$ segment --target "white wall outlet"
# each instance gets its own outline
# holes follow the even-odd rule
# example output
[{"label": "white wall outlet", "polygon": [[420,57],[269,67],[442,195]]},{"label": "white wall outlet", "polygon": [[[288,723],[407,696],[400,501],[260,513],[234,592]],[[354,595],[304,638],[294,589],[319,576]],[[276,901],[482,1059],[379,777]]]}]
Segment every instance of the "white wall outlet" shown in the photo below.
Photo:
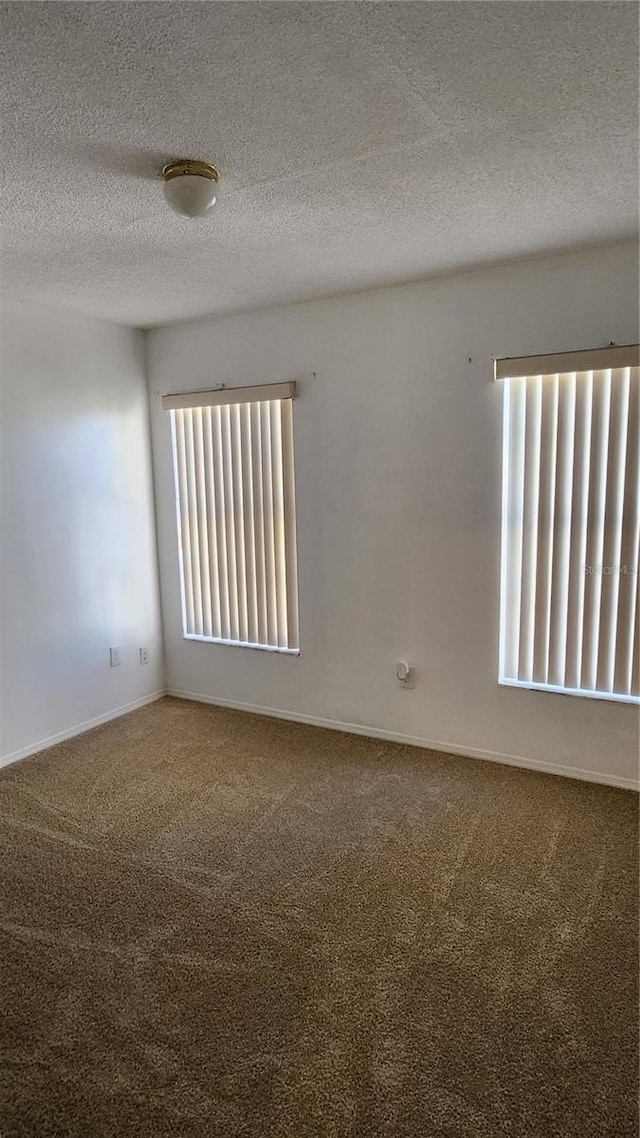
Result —
[{"label": "white wall outlet", "polygon": [[149,647],[141,647],[139,650],[139,661],[140,665],[147,665],[149,662]]},{"label": "white wall outlet", "polygon": [[118,646],[113,646],[109,648],[110,656],[110,666],[115,667],[120,666],[122,662],[121,655],[121,648]]},{"label": "white wall outlet", "polygon": [[396,663],[395,670],[396,679],[400,687],[405,688],[412,688],[414,685],[414,671],[408,662],[401,660]]}]

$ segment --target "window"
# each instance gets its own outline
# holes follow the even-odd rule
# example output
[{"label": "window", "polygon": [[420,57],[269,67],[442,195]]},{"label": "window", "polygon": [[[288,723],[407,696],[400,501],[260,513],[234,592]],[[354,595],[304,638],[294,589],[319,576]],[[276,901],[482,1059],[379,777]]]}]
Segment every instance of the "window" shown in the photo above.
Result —
[{"label": "window", "polygon": [[638,569],[640,528],[639,473],[639,386],[638,347],[610,349],[496,362],[496,378],[504,380],[502,542],[499,683],[640,703]]},{"label": "window", "polygon": [[171,415],[184,637],[194,639],[292,653],[299,653],[292,406],[295,382],[255,387],[164,396],[163,406]]}]

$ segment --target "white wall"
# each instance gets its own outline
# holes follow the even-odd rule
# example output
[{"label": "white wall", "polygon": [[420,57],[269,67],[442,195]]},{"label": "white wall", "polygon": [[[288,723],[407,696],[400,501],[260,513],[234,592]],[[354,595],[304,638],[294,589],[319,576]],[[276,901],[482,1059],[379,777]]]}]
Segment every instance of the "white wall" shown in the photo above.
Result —
[{"label": "white wall", "polygon": [[[4,310],[2,324],[2,416],[1,555],[2,615],[0,665],[0,761],[10,761],[148,696],[164,685],[158,591],[143,333],[94,320],[14,306]],[[122,666],[109,667],[109,645],[122,646]],[[138,664],[138,646],[150,646],[151,662],[147,667]]]},{"label": "white wall", "polygon": [[[501,387],[492,383],[492,358],[637,341],[637,249],[619,245],[464,274],[446,279],[158,329],[148,335],[148,355],[168,687],[174,691],[407,736],[452,750],[513,759],[626,784],[638,774],[638,711],[632,706],[508,688],[497,685],[501,451]],[[183,640],[181,634],[177,548],[168,415],[161,410],[160,394],[223,382],[234,385],[276,381],[303,376],[295,409],[295,434],[302,653],[300,659]],[[406,657],[418,670],[415,690],[398,690],[394,680],[394,660]]]}]

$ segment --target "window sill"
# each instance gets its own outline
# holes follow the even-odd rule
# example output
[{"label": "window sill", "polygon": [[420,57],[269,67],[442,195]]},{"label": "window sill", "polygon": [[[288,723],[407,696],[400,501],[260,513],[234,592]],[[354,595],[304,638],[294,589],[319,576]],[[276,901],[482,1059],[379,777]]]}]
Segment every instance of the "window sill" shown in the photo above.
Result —
[{"label": "window sill", "polygon": [[192,634],[183,634],[183,639],[207,644],[211,644],[250,649],[272,653],[294,656],[300,656],[300,648],[288,648],[227,639],[203,636]]}]

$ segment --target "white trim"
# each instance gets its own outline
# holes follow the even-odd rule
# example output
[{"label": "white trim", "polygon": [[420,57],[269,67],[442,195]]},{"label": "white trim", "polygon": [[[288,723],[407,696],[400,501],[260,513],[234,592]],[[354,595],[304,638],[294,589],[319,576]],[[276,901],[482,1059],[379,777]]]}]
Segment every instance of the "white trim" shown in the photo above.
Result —
[{"label": "white trim", "polygon": [[286,720],[308,724],[348,733],[376,738],[459,756],[473,758],[560,776],[632,790],[640,790],[640,780],[556,764],[541,762],[520,756],[474,748],[439,740],[431,740],[358,724],[347,723],[326,718],[220,698],[169,687],[165,694],[174,697]]},{"label": "white trim", "polygon": [[300,648],[291,648],[265,644],[255,642],[226,639],[222,637],[209,636],[192,633],[183,633],[184,640],[242,648],[290,655],[299,657],[301,652]]},{"label": "white trim", "polygon": [[550,692],[555,694],[573,696],[584,698],[631,704],[636,706],[640,704],[640,696],[581,688],[568,687],[546,683],[541,681],[512,679],[501,674],[498,681],[501,686],[525,688],[530,690]]},{"label": "white trim", "polygon": [[167,695],[165,689],[159,689],[139,699],[118,707],[77,725],[31,744],[21,749],[0,757],[0,769],[20,760],[45,750],[59,743],[84,733],[94,728],[153,702]]}]

